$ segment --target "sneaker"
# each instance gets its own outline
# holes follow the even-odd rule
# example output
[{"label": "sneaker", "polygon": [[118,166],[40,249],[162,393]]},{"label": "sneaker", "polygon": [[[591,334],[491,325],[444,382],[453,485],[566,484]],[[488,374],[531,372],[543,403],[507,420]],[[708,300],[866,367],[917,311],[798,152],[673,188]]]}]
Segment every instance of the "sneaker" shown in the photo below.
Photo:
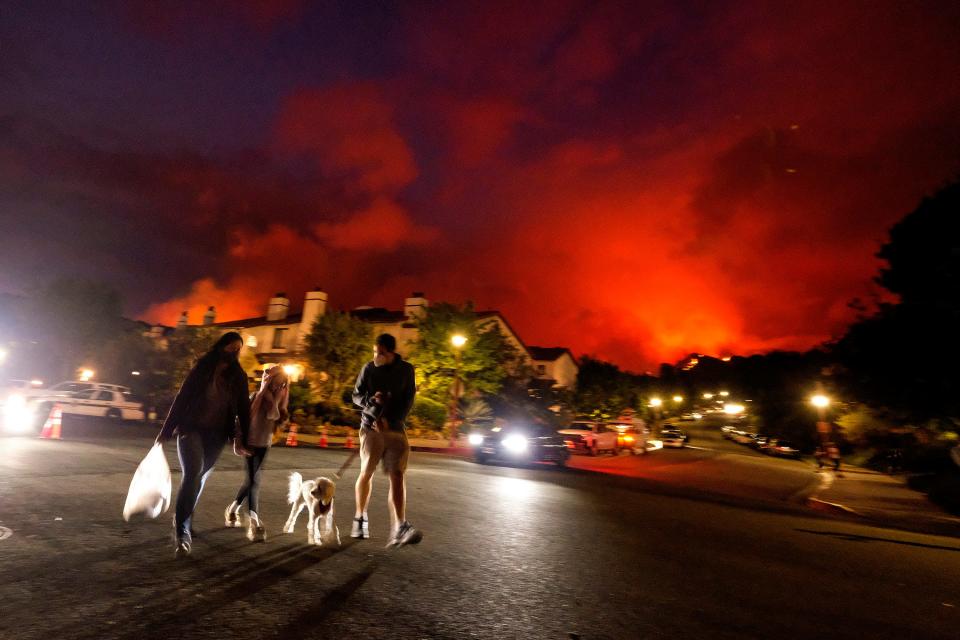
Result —
[{"label": "sneaker", "polygon": [[252,542],[266,542],[266,537],[265,528],[259,518],[257,513],[251,511],[249,515],[249,521],[247,531],[247,538]]},{"label": "sneaker", "polygon": [[422,533],[416,529],[408,522],[404,521],[398,528],[392,540],[388,543],[387,547],[396,547],[408,544],[418,544],[422,539]]},{"label": "sneaker", "polygon": [[192,537],[189,530],[184,531],[174,530],[175,552],[175,556],[177,558],[190,555],[192,548]]},{"label": "sneaker", "polygon": [[240,507],[235,501],[226,508],[224,515],[224,523],[226,528],[236,528],[243,527],[238,514]]},{"label": "sneaker", "polygon": [[368,519],[364,517],[354,518],[351,531],[351,538],[366,539],[370,538],[369,531]]}]

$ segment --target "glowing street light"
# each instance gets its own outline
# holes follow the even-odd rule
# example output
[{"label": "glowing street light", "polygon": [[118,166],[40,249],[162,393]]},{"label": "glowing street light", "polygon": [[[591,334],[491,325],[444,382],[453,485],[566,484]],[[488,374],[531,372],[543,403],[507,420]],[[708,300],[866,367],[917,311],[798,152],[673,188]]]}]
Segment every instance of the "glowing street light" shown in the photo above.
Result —
[{"label": "glowing street light", "polygon": [[673,399],[674,402],[679,403],[683,402],[684,398],[680,395],[674,395],[672,399]]},{"label": "glowing street light", "polygon": [[719,395],[723,397],[727,397],[730,395],[729,391],[721,391],[720,390]]},{"label": "glowing street light", "polygon": [[454,334],[451,338],[451,343],[454,347],[458,349],[463,347],[466,343],[467,339],[464,335],[460,334]]},{"label": "glowing street light", "polygon": [[830,404],[830,398],[823,394],[814,394],[810,399],[810,403],[817,409],[817,422],[816,427],[823,449],[826,450],[829,438],[830,430],[830,425],[826,420],[826,409]]},{"label": "glowing street light", "polygon": [[708,400],[713,398],[715,394],[711,393],[704,393],[703,395],[702,393],[702,398]]},{"label": "glowing street light", "polygon": [[80,381],[87,382],[94,378],[95,373],[92,369],[82,369],[79,373],[79,377]]},{"label": "glowing street light", "polygon": [[662,406],[662,401],[659,397],[655,397],[650,399],[649,406],[654,408],[658,408]]},{"label": "glowing street light", "polygon": [[724,412],[725,414],[733,416],[742,414],[745,410],[744,405],[740,404],[732,403],[728,403],[724,405]]},{"label": "glowing street light", "polygon": [[286,375],[287,375],[291,382],[298,382],[303,375],[305,370],[303,365],[299,364],[284,364],[282,369]]}]

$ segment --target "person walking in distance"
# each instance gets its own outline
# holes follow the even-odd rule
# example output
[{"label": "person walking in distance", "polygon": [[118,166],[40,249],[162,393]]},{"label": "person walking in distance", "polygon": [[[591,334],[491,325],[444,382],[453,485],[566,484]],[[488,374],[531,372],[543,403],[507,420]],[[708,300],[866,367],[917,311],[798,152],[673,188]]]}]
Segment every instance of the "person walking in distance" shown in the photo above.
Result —
[{"label": "person walking in distance", "polygon": [[178,556],[190,554],[192,546],[192,517],[205,483],[209,477],[228,439],[233,439],[234,451],[237,455],[250,455],[244,446],[249,432],[250,416],[247,376],[237,360],[244,341],[237,332],[228,332],[218,339],[208,352],[200,358],[188,374],[175,398],[156,440],[162,444],[176,435],[178,455],[182,471],[182,478],[177,497],[174,520],[175,550]]},{"label": "person walking in distance", "polygon": [[246,500],[248,507],[248,523],[247,538],[254,542],[264,542],[266,538],[265,528],[260,518],[259,501],[260,474],[264,460],[271,445],[275,428],[288,420],[289,387],[289,378],[281,366],[275,366],[264,372],[260,390],[254,395],[251,406],[251,420],[249,433],[244,444],[251,454],[246,459],[246,472],[245,479],[234,500],[225,510],[225,527],[241,527],[238,511]]},{"label": "person walking in distance", "polygon": [[384,472],[388,475],[390,484],[388,500],[391,514],[391,531],[387,547],[419,543],[422,538],[421,532],[410,525],[406,518],[406,500],[405,477],[410,448],[405,429],[405,420],[412,408],[416,392],[415,373],[413,366],[396,353],[396,338],[389,334],[381,334],[375,340],[373,360],[365,364],[358,376],[352,396],[354,404],[361,408],[360,450],[361,468],[355,488],[356,510],[350,537],[364,539],[369,538],[368,506],[372,488],[372,478],[378,464],[382,463]]},{"label": "person walking in distance", "polygon": [[839,449],[835,443],[829,443],[827,447],[827,454],[833,466],[834,473],[840,474],[840,468],[841,458]]}]

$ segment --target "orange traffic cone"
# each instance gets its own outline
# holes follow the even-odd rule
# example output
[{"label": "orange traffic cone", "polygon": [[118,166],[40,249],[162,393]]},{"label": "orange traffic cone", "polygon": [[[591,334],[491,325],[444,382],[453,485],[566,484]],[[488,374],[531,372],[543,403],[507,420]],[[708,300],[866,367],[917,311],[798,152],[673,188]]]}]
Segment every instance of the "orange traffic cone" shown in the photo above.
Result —
[{"label": "orange traffic cone", "polygon": [[298,446],[297,434],[298,430],[298,425],[291,422],[289,429],[288,435],[285,442],[285,446],[290,447],[294,447]]},{"label": "orange traffic cone", "polygon": [[318,445],[322,448],[328,448],[327,429],[324,424],[321,431],[321,437]]},{"label": "orange traffic cone", "polygon": [[351,449],[355,448],[352,428],[348,432],[348,433],[344,447],[347,449]]},{"label": "orange traffic cone", "polygon": [[54,404],[47,419],[44,424],[40,436],[41,438],[50,439],[61,439],[62,409],[60,404]]}]

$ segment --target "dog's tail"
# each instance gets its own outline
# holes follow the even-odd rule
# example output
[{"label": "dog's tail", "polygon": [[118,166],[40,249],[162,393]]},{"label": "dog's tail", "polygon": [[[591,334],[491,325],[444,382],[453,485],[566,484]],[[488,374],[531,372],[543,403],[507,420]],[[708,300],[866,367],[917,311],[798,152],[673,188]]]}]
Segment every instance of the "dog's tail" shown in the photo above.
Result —
[{"label": "dog's tail", "polygon": [[296,502],[300,495],[301,486],[303,482],[302,475],[298,472],[292,472],[289,479],[288,494],[288,503],[293,504]]}]

